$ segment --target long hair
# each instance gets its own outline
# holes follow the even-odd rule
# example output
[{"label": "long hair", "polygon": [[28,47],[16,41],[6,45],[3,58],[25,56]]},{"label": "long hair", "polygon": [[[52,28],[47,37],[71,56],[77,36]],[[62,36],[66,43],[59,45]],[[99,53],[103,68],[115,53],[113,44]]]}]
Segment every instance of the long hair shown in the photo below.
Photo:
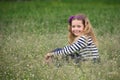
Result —
[{"label": "long hair", "polygon": [[68,30],[69,30],[68,39],[69,44],[71,44],[75,41],[77,37],[73,34],[71,30],[72,22],[73,20],[77,19],[78,20],[82,20],[82,22],[84,26],[83,35],[91,36],[94,43],[97,45],[97,41],[95,35],[91,24],[88,18],[86,18],[88,17],[83,14],[76,14],[78,15],[74,15],[69,18],[68,23],[69,21]]}]

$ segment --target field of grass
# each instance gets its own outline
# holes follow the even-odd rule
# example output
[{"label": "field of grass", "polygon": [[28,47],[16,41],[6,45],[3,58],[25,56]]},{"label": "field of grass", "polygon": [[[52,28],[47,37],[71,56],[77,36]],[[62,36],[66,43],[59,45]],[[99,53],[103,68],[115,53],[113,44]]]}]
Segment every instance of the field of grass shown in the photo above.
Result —
[{"label": "field of grass", "polygon": [[[119,36],[120,30],[120,4],[119,0],[109,0],[111,1],[106,0],[96,1],[98,0],[89,1],[91,0],[86,0],[86,2],[83,0],[79,1],[75,0],[74,1],[64,0],[54,0],[48,1],[50,0],[41,1],[37,0],[33,1],[24,1],[16,0],[11,1],[7,0],[8,1],[1,1],[0,4],[0,80],[120,80],[120,34]],[[57,47],[62,47],[68,44],[67,41],[67,32],[68,34],[67,27],[68,23],[67,22],[69,16],[71,15],[78,14],[78,13],[82,13],[86,14],[89,18],[93,26],[98,39],[99,45],[99,50],[101,59],[101,63],[97,64],[94,64],[89,61],[87,62],[82,62],[79,66],[75,66],[72,62],[68,63],[63,60],[59,60],[50,65],[48,65],[44,64],[44,55],[51,50]],[[58,64],[62,65],[60,66],[62,67],[57,67]]]}]

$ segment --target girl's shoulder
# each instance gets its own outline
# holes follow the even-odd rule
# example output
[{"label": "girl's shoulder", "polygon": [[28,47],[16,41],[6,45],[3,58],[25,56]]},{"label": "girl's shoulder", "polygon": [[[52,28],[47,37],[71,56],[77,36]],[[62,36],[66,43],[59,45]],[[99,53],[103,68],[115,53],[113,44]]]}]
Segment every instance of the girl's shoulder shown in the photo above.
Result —
[{"label": "girl's shoulder", "polygon": [[83,39],[81,38],[86,39],[90,38],[91,37],[87,35],[82,35],[77,38],[79,39]]},{"label": "girl's shoulder", "polygon": [[86,40],[90,37],[86,35],[82,35],[77,37],[76,37],[74,41],[75,42],[81,40],[87,41]]},{"label": "girl's shoulder", "polygon": [[92,37],[88,35],[83,35],[79,38],[91,39]]}]

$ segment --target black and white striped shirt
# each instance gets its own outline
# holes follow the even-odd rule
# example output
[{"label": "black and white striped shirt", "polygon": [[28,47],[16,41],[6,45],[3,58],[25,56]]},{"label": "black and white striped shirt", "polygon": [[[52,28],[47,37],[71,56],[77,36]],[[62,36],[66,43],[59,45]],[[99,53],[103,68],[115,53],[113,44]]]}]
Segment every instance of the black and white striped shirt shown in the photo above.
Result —
[{"label": "black and white striped shirt", "polygon": [[99,58],[99,54],[98,49],[92,40],[93,39],[89,36],[90,37],[86,36],[81,36],[77,41],[72,44],[68,46],[66,46],[59,50],[53,52],[54,56],[62,55],[66,55],[73,54],[77,52],[79,54],[84,58],[86,59],[87,58],[93,58],[91,59],[95,58]]}]

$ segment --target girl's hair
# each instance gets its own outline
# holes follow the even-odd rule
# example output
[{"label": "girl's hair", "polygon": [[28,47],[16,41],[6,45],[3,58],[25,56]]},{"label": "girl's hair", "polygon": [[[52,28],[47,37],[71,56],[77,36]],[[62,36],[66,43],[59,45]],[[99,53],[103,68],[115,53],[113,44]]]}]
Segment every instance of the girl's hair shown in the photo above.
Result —
[{"label": "girl's hair", "polygon": [[83,14],[78,14],[76,15],[70,16],[69,20],[68,21],[69,23],[68,28],[69,32],[68,37],[69,43],[71,44],[75,41],[76,37],[72,32],[71,30],[72,22],[73,20],[77,19],[78,20],[82,20],[82,22],[84,26],[83,36],[84,35],[91,36],[94,43],[97,45],[97,41],[95,35],[94,36],[94,31],[93,30],[90,22],[88,18],[86,18],[88,17]]}]

